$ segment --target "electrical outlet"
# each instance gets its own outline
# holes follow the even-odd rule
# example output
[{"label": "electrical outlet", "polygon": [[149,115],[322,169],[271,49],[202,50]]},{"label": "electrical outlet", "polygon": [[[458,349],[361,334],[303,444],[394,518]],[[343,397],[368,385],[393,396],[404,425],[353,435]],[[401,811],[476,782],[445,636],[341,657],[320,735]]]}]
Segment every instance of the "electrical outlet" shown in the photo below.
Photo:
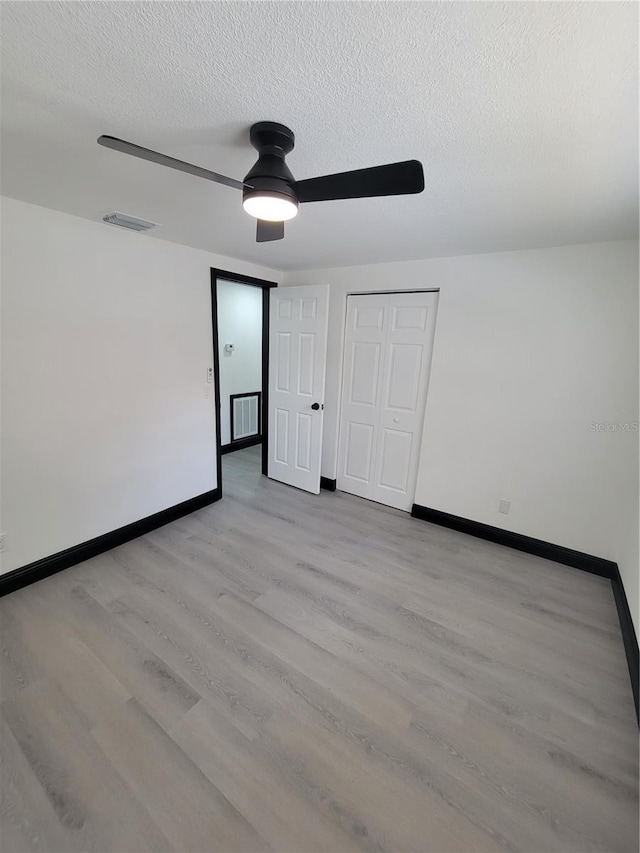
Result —
[{"label": "electrical outlet", "polygon": [[4,534],[0,534],[0,553],[2,553],[8,551],[7,539],[7,535],[3,533]]},{"label": "electrical outlet", "polygon": [[498,512],[504,514],[509,514],[511,505],[511,501],[502,499],[499,501]]},{"label": "electrical outlet", "polygon": [[212,390],[210,386],[206,385],[203,390],[203,395],[205,399],[212,399],[213,397]]}]

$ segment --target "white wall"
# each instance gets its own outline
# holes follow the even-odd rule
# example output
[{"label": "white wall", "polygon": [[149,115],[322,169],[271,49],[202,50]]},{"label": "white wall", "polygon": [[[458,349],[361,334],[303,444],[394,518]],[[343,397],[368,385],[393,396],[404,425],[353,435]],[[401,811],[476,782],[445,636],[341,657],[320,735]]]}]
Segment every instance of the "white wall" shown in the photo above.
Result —
[{"label": "white wall", "polygon": [[[221,407],[221,439],[223,445],[230,443],[230,395],[262,390],[262,303],[263,293],[261,288],[218,279],[217,288]],[[226,343],[234,343],[234,350],[232,354],[226,353],[224,349]]]},{"label": "white wall", "polygon": [[[373,290],[436,288],[440,290],[435,342],[415,503],[617,561],[638,631],[638,432],[593,432],[590,423],[638,422],[638,244],[634,240],[540,250],[286,273],[284,285],[328,283],[331,289],[322,475],[336,477],[338,415],[346,293]],[[513,501],[509,516],[497,513],[500,498]]]},{"label": "white wall", "polygon": [[277,281],[277,274],[267,269],[5,198],[2,213],[2,510],[1,532],[6,533],[9,551],[2,555],[2,572],[30,563],[217,487],[213,398],[207,398],[206,368],[212,365],[210,266]]}]

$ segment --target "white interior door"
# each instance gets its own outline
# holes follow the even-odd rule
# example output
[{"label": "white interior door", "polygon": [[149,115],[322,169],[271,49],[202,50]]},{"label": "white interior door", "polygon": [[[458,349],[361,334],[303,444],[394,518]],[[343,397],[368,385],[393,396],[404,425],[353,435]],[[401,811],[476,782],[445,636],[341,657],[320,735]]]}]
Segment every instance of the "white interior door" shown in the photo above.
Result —
[{"label": "white interior door", "polygon": [[269,426],[268,477],[316,494],[320,492],[320,476],[328,318],[328,285],[314,285],[271,289],[270,297]]},{"label": "white interior door", "polygon": [[407,511],[411,509],[414,498],[435,327],[437,292],[349,295],[347,304],[337,486],[341,490]]}]

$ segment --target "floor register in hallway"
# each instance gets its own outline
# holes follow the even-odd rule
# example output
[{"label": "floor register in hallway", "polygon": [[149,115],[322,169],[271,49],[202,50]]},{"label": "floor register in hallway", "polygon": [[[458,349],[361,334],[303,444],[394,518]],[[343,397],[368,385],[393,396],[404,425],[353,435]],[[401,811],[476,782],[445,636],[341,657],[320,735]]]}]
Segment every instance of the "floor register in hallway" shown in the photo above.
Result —
[{"label": "floor register in hallway", "polygon": [[337,492],[311,496],[260,477],[258,452],[254,448],[225,456],[223,501],[0,600],[1,766],[0,844],[3,851],[226,851],[477,853],[485,851],[638,851],[638,735],[625,658],[609,582],[601,578],[411,519],[407,514]]}]

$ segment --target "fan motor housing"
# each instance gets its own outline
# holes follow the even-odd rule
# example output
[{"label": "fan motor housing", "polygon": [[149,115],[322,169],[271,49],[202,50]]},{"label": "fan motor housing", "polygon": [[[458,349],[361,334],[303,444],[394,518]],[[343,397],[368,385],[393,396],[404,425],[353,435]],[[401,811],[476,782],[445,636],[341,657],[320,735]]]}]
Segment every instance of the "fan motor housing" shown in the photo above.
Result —
[{"label": "fan motor housing", "polygon": [[259,156],[257,161],[244,178],[244,182],[250,185],[249,189],[245,188],[244,192],[256,190],[280,193],[291,199],[296,200],[295,194],[290,186],[295,180],[285,161],[285,156],[293,149],[295,141],[293,132],[284,126],[273,122],[260,122],[252,126],[250,130],[250,140],[253,146],[258,150]]}]

